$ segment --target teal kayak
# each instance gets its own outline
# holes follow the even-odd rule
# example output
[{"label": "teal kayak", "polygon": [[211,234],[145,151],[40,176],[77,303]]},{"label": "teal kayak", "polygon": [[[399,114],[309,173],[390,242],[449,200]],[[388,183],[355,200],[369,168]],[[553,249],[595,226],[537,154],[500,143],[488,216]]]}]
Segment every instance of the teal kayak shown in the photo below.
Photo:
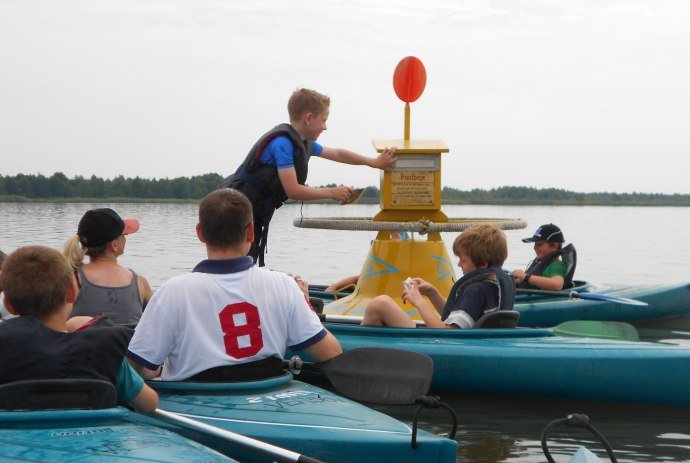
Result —
[{"label": "teal kayak", "polygon": [[200,463],[227,463],[235,461],[217,452],[170,431],[154,426],[129,421],[133,414],[124,408],[118,407],[109,409],[95,410],[15,411],[0,411],[0,461],[5,462],[11,461],[53,463],[100,463],[104,462],[121,463],[141,463],[150,462],[173,463],[179,462]]},{"label": "teal kayak", "polygon": [[576,299],[523,294],[516,297],[515,309],[520,313],[519,325],[530,327],[546,327],[555,326],[566,321],[581,320],[621,321],[653,327],[655,322],[664,322],[670,319],[680,328],[678,322],[681,317],[685,319],[684,325],[690,320],[690,283],[674,285],[586,286],[584,292],[597,293],[607,296],[632,299],[647,303],[647,306],[630,305],[609,301]]},{"label": "teal kayak", "polygon": [[[331,463],[358,461],[363,462],[385,461],[408,462],[455,462],[457,457],[457,442],[419,429],[417,436],[417,449],[411,447],[411,426],[326,390],[295,380],[289,372],[280,377],[259,381],[236,383],[148,382],[158,392],[160,399],[159,408],[210,425],[256,439]],[[225,441],[167,424],[169,428],[243,462],[270,461],[254,453],[249,453]],[[148,416],[137,415],[144,422],[162,425]]]},{"label": "teal kayak", "polygon": [[323,323],[338,338],[344,350],[362,347],[385,347],[422,353],[431,357],[434,362],[432,390],[469,391],[483,393],[555,397],[565,399],[584,399],[614,402],[631,402],[690,407],[690,396],[687,392],[690,381],[690,348],[668,344],[554,336],[552,329],[521,328],[507,329],[446,329],[370,327],[341,323]]},{"label": "teal kayak", "polygon": [[[650,328],[672,327],[676,329],[690,329],[690,283],[671,285],[616,285],[596,286],[579,280],[574,290],[579,292],[599,294],[616,298],[626,298],[644,302],[647,306],[631,305],[604,300],[577,299],[534,294],[517,294],[514,310],[520,313],[519,325],[527,327],[550,327],[572,320],[623,321]],[[345,315],[362,316],[365,308],[360,306],[346,312],[344,307],[338,305],[334,294],[323,290],[323,286],[310,286],[310,295],[322,299],[325,305],[324,313],[335,315]]]}]

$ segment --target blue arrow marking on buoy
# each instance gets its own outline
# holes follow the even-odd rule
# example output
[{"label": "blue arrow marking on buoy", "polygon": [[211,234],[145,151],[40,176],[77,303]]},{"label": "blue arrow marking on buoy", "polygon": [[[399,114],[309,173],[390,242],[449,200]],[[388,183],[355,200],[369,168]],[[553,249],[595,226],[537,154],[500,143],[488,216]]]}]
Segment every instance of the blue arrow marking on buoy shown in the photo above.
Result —
[{"label": "blue arrow marking on buoy", "polygon": [[438,281],[444,280],[452,275],[452,263],[447,259],[443,257],[439,256],[430,256],[437,261],[437,272],[439,276],[437,280]]},{"label": "blue arrow marking on buoy", "polygon": [[[379,258],[374,256],[370,256],[371,261],[367,263],[365,272],[362,276],[363,279],[368,279],[372,277],[387,274],[400,273],[399,269],[389,263],[384,261]],[[377,271],[374,268],[376,263],[385,268]]]}]

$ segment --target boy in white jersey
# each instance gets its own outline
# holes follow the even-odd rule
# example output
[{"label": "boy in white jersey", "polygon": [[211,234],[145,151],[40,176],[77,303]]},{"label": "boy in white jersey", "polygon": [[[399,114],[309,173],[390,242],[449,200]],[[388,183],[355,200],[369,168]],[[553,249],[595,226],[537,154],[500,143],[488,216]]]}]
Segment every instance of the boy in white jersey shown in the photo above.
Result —
[{"label": "boy in white jersey", "polygon": [[128,349],[128,357],[146,379],[158,376],[167,381],[191,380],[198,381],[214,381],[248,379],[274,374],[282,368],[282,359],[287,347],[293,350],[304,350],[317,361],[325,361],[341,353],[340,344],[321,324],[317,316],[310,308],[296,282],[287,275],[254,266],[252,258],[246,256],[255,237],[251,204],[243,194],[233,189],[222,189],[205,196],[199,207],[199,222],[196,228],[198,239],[205,244],[208,258],[197,265],[192,273],[174,277],[161,286],[150,301],[137,327]]}]

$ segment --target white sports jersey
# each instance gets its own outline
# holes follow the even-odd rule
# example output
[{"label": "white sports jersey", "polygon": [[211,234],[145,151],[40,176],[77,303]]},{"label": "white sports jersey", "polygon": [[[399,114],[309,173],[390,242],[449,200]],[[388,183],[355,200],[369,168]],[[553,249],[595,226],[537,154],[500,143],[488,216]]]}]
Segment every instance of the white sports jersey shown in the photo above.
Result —
[{"label": "white sports jersey", "polygon": [[254,266],[250,256],[236,259],[211,259],[203,261],[196,266],[193,273],[177,276],[164,283],[148,303],[129,346],[128,356],[153,370],[165,362],[161,379],[167,381],[183,380],[211,368],[260,360],[272,356],[283,358],[287,346],[294,350],[301,350],[321,340],[326,334],[316,314],[310,309],[303,294],[293,279],[285,274]]}]

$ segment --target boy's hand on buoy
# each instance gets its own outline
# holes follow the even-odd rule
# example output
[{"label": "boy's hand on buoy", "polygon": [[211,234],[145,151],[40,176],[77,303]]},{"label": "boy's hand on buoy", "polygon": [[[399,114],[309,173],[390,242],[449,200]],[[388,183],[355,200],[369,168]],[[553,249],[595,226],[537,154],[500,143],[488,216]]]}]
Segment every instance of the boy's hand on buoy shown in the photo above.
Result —
[{"label": "boy's hand on buoy", "polygon": [[396,148],[385,148],[383,152],[374,160],[372,166],[388,172],[392,170],[397,159],[395,155],[396,151]]}]

